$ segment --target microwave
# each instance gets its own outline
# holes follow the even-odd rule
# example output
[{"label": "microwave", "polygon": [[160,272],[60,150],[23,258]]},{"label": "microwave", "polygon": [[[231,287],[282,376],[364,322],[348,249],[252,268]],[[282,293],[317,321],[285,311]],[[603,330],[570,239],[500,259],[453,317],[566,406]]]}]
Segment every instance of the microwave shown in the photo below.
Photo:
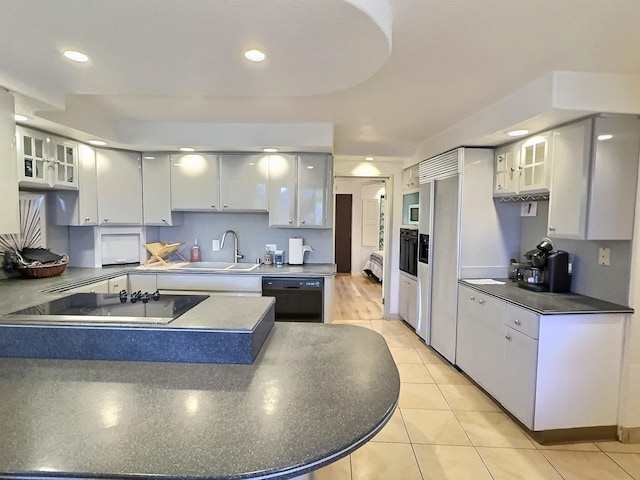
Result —
[{"label": "microwave", "polygon": [[419,204],[410,204],[412,205],[408,205],[406,215],[406,224],[411,225],[418,225],[419,223]]}]

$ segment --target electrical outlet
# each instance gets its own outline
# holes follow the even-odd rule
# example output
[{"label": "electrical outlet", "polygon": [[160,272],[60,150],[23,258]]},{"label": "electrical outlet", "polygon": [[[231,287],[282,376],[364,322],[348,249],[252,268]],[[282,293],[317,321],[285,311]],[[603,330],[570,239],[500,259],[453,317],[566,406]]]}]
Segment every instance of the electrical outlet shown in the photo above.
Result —
[{"label": "electrical outlet", "polygon": [[610,265],[610,248],[605,247],[603,248],[599,248],[599,252],[598,263],[601,265],[607,266]]},{"label": "electrical outlet", "polygon": [[220,249],[220,241],[216,239],[217,240],[212,240],[212,251],[219,251]]},{"label": "electrical outlet", "polygon": [[275,252],[277,249],[277,245],[275,244],[266,244],[265,251]]}]

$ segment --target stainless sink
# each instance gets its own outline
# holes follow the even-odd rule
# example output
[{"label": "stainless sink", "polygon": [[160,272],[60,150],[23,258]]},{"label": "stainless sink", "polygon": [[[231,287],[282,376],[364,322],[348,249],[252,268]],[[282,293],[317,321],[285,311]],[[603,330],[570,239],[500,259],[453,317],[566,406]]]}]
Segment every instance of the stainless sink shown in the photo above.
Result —
[{"label": "stainless sink", "polygon": [[217,271],[252,271],[261,265],[257,263],[242,263],[220,262],[191,262],[174,268],[178,270]]}]

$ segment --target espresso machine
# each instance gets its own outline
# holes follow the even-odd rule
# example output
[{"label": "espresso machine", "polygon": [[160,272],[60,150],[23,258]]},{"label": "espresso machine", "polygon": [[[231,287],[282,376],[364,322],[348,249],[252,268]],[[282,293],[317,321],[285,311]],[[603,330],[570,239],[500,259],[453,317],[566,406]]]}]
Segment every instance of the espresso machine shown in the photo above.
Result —
[{"label": "espresso machine", "polygon": [[536,249],[528,251],[524,254],[525,262],[519,269],[517,275],[517,281],[519,287],[539,292],[547,292],[558,293],[570,291],[571,281],[571,275],[569,267],[569,254],[564,251],[553,251],[553,246],[550,240],[544,239],[536,247]]}]

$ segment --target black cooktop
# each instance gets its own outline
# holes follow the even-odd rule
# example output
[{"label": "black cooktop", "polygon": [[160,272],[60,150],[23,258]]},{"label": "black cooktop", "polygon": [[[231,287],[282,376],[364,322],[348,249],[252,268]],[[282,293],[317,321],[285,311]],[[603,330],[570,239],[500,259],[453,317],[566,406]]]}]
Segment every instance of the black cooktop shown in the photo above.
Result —
[{"label": "black cooktop", "polygon": [[129,297],[125,296],[126,301],[122,301],[122,294],[77,293],[14,312],[6,316],[14,319],[44,321],[83,322],[90,321],[104,323],[136,323],[167,324],[209,297],[209,295],[174,295],[164,294],[153,297],[150,293],[144,301],[137,299],[133,303]]}]

